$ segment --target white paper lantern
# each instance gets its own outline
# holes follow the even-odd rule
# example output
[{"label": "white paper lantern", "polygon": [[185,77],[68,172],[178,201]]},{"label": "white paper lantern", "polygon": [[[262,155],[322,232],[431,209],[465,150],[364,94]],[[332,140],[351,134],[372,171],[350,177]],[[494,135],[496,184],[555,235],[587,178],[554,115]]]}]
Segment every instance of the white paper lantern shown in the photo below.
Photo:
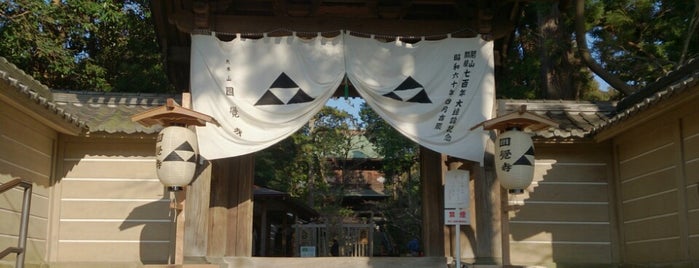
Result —
[{"label": "white paper lantern", "polygon": [[183,186],[188,185],[192,180],[196,171],[198,152],[197,138],[195,132],[187,128],[178,126],[170,126],[165,128],[159,133],[156,145],[156,164],[158,179],[171,191],[176,191],[181,190]]},{"label": "white paper lantern", "polygon": [[501,185],[512,193],[516,194],[521,193],[531,184],[534,173],[534,164],[535,160],[533,143],[529,134],[516,129],[512,129],[500,134],[496,141],[495,160],[495,166],[497,177],[499,178]]}]

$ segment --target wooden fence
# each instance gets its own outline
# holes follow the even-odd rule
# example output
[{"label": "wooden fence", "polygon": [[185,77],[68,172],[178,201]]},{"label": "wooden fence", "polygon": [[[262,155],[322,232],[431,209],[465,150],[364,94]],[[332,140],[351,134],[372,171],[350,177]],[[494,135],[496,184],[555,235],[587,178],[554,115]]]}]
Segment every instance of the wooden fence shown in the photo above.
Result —
[{"label": "wooden fence", "polygon": [[[376,225],[372,223],[367,224],[343,223],[337,224],[312,224],[294,225],[295,230],[294,249],[295,256],[304,257],[324,257],[329,256],[358,257],[369,257],[373,256],[374,242],[374,232]],[[332,252],[333,243],[337,243],[337,252]]]}]

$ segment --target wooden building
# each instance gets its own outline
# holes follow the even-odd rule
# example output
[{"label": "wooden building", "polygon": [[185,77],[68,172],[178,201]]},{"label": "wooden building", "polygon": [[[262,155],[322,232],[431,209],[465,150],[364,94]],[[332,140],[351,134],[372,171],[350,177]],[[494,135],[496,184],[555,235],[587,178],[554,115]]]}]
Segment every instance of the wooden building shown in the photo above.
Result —
[{"label": "wooden building", "polygon": [[[492,202],[500,212],[487,228],[501,232],[500,245],[490,252],[502,252],[490,262],[518,265],[587,265],[610,266],[618,264],[693,266],[699,258],[697,220],[699,197],[697,193],[699,118],[695,108],[699,103],[699,60],[694,60],[684,67],[622,101],[601,103],[533,100],[498,100],[498,113],[503,114],[524,104],[531,111],[559,122],[560,126],[535,133],[537,159],[535,181],[523,195],[503,197]],[[174,198],[162,188],[154,172],[154,149],[156,128],[145,128],[130,121],[130,115],[164,104],[167,95],[51,91],[3,59],[0,63],[0,181],[4,184],[16,178],[33,182],[33,190],[26,256],[27,267],[46,265],[53,267],[94,267],[95,263],[112,267],[137,267],[143,264],[162,264],[174,261],[175,243],[172,202]],[[205,249],[213,245],[205,241],[217,227],[210,224],[209,218],[187,218],[185,226],[185,263],[227,263],[252,267],[271,265],[306,265],[327,260],[254,258],[232,255],[216,257],[207,251],[196,252],[197,247],[186,247],[196,240]],[[17,245],[22,191],[12,189],[0,195],[0,248]],[[472,179],[473,224],[462,229],[463,262],[482,263],[480,229],[482,199],[478,199],[478,176]],[[448,238],[440,245],[425,240],[424,247],[443,247],[442,255],[420,258],[358,258],[344,263],[352,266],[391,267],[388,263],[420,262],[427,267],[443,267],[454,243]],[[424,225],[450,238],[450,231],[433,218],[426,218]],[[442,200],[427,193],[423,207],[439,207]],[[192,202],[187,208],[208,211],[220,209],[209,204]],[[194,184],[212,183],[202,177],[213,177],[208,167]],[[12,267],[15,253],[0,260],[0,266]],[[427,151],[422,156],[431,155],[445,165],[440,155]],[[228,241],[235,241],[237,237],[215,233]]]},{"label": "wooden building", "polygon": [[[423,258],[253,258],[253,157],[249,155],[209,162],[188,190],[184,225],[174,225],[176,201],[156,180],[154,148],[157,127],[146,128],[130,121],[132,115],[163,104],[166,99],[180,96],[52,91],[0,58],[0,184],[19,178],[34,184],[26,256],[27,266],[74,267],[131,267],[172,262],[209,263],[231,267],[299,267],[312,265],[346,267],[445,267],[453,251],[453,229],[443,226],[443,178],[448,158],[423,148],[421,156],[423,197]],[[463,261],[478,264],[613,266],[618,264],[694,266],[699,262],[698,196],[699,168],[699,119],[695,108],[699,103],[699,59],[694,61],[617,103],[498,100],[498,115],[526,103],[529,110],[549,117],[561,125],[535,133],[537,156],[535,182],[523,196],[508,196],[495,179],[491,147],[486,152],[485,166],[467,162],[462,168],[471,170],[472,224],[461,230]],[[517,5],[517,1],[250,1],[180,1],[153,1],[153,15],[171,79],[177,88],[188,92],[189,32],[252,33],[324,32],[340,30],[413,37],[455,33],[471,36],[481,33],[500,43],[510,28],[509,14]],[[0,250],[17,244],[22,191],[12,189],[0,195]],[[13,266],[15,253],[2,258],[0,266]],[[184,237],[175,236],[177,228],[184,229]]]}]

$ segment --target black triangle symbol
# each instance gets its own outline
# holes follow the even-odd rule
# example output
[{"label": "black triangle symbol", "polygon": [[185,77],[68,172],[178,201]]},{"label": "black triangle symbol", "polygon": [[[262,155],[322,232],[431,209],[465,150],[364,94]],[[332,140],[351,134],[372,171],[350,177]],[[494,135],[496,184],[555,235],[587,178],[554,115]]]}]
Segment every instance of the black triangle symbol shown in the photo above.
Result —
[{"label": "black triangle symbol", "polygon": [[407,102],[426,103],[431,103],[431,101],[428,96],[425,90],[423,89],[417,94],[408,100],[407,101]]},{"label": "black triangle symbol", "polygon": [[390,92],[383,95],[383,96],[394,99],[399,101],[403,101],[398,95],[393,92]]},{"label": "black triangle symbol", "polygon": [[192,155],[186,162],[196,163],[196,155]]},{"label": "black triangle symbol", "polygon": [[179,146],[174,150],[185,151],[194,152],[194,150],[190,143],[185,141]]},{"label": "black triangle symbol", "polygon": [[271,88],[295,88],[299,86],[290,78],[284,73],[282,72],[279,76],[273,83],[270,87]]},{"label": "black triangle symbol", "polygon": [[524,155],[521,157],[516,161],[511,165],[523,165],[532,166],[532,163],[527,159],[525,155]]},{"label": "black triangle symbol", "polygon": [[163,159],[163,162],[172,161],[185,161],[174,151],[172,151],[167,157]]},{"label": "black triangle symbol", "polygon": [[423,86],[411,77],[410,76],[404,81],[395,89],[396,91],[401,90],[406,90],[418,88],[423,88]]},{"label": "black triangle symbol", "polygon": [[529,155],[534,156],[535,154],[533,146],[529,146],[531,147],[523,154],[525,155]]},{"label": "black triangle symbol", "polygon": [[302,89],[299,88],[295,95],[289,100],[287,104],[291,104],[300,103],[310,102],[314,100],[314,98],[310,96]]},{"label": "black triangle symbol", "polygon": [[258,101],[255,105],[255,106],[260,105],[282,105],[284,104],[275,94],[268,90],[265,93]]}]

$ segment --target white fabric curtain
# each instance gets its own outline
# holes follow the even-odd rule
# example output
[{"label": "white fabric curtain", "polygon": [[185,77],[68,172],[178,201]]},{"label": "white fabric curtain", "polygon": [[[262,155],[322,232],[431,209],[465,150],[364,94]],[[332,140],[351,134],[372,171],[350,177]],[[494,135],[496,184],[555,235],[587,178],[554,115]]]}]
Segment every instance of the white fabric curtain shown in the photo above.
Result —
[{"label": "white fabric curtain", "polygon": [[281,37],[266,37],[259,39],[247,39],[238,37],[228,42],[221,41],[213,35],[192,35],[190,82],[194,110],[211,116],[219,122],[220,126],[209,124],[204,127],[197,127],[200,154],[207,159],[217,159],[247,154],[261,150],[278,142],[297,131],[314,115],[321,109],[339,86],[345,74],[342,37],[304,39],[293,36]]},{"label": "white fabric curtain", "polygon": [[487,134],[481,128],[471,132],[470,127],[490,118],[495,98],[494,88],[492,43],[478,38],[449,38],[433,41],[422,41],[412,44],[401,42],[381,42],[372,38],[364,38],[343,34],[333,38],[266,37],[253,40],[238,37],[228,43],[209,35],[192,35],[191,75],[190,79],[194,110],[215,117],[221,126],[209,125],[197,128],[200,154],[207,159],[214,159],[237,156],[261,150],[293,134],[320,110],[338,87],[346,73],[352,83],[371,108],[400,132],[417,143],[438,152],[481,163]]},{"label": "white fabric curtain", "polygon": [[370,38],[364,38],[347,35],[344,37],[346,69],[349,79],[370,107],[374,110],[385,120],[404,135],[417,143],[434,151],[477,162],[482,163],[487,133],[480,128],[471,132],[470,128],[483,121],[491,118],[495,94],[492,42],[485,41],[480,38],[449,38],[433,41],[423,40],[414,44],[399,41],[383,42]]}]

